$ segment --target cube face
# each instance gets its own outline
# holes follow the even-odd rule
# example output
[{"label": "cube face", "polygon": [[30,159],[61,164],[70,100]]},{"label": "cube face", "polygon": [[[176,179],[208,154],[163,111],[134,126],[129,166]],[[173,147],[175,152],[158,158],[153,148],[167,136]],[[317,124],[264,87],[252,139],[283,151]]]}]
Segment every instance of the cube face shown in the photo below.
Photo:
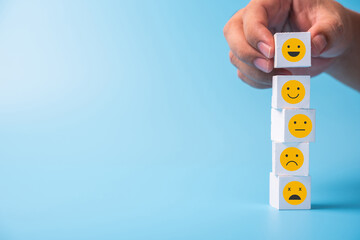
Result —
[{"label": "cube face", "polygon": [[291,33],[276,33],[274,36],[275,43],[275,47],[274,68],[282,68],[305,67],[311,67],[311,36],[309,32],[293,32]]},{"label": "cube face", "polygon": [[280,209],[311,209],[311,176],[277,176],[273,173],[270,173],[270,205],[275,208]]},{"label": "cube face", "polygon": [[282,75],[284,76],[273,76],[272,85],[272,108],[310,108],[310,76],[298,76],[294,75],[288,76]]},{"label": "cube face", "polygon": [[271,111],[271,140],[277,142],[315,142],[315,109],[276,109],[272,108]]},{"label": "cube face", "polygon": [[279,175],[283,176],[286,175],[309,176],[309,143],[286,143],[272,142],[272,168],[275,175]]}]

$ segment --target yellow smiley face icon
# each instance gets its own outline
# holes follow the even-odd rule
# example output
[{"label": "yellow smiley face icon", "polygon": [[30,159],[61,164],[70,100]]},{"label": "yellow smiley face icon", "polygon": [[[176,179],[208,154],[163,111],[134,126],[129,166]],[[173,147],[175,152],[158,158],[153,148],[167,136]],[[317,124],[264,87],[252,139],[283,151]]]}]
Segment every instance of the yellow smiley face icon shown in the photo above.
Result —
[{"label": "yellow smiley face icon", "polygon": [[302,101],[305,95],[305,89],[304,85],[300,82],[296,80],[289,80],[291,81],[287,81],[283,86],[281,92],[283,99],[288,103],[292,104],[296,104]]},{"label": "yellow smiley face icon", "polygon": [[289,171],[295,171],[299,169],[300,169],[303,164],[304,160],[304,156],[303,154],[298,148],[294,147],[290,147],[283,150],[283,151],[280,156],[280,162],[283,168]]},{"label": "yellow smiley face icon", "polygon": [[289,132],[295,137],[298,138],[303,138],[309,135],[312,130],[312,123],[309,117],[303,114],[297,114],[292,117],[289,122],[288,125]]},{"label": "yellow smiley face icon", "polygon": [[291,38],[284,42],[283,46],[282,47],[282,53],[285,59],[291,62],[297,62],[301,60],[305,56],[306,50],[305,44],[300,40],[296,38]]},{"label": "yellow smiley face icon", "polygon": [[300,182],[296,181],[292,181],[287,184],[286,185],[283,190],[283,196],[286,202],[292,205],[298,205],[302,203],[306,199],[307,195],[307,191],[305,186]]}]

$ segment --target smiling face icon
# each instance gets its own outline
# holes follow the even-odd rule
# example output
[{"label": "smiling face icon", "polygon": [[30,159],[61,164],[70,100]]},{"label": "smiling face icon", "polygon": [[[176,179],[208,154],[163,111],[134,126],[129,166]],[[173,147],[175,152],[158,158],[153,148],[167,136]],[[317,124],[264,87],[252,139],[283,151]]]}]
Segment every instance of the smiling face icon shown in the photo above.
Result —
[{"label": "smiling face icon", "polygon": [[283,46],[282,47],[282,53],[285,59],[291,62],[297,62],[301,60],[305,56],[306,50],[305,44],[300,40],[296,38],[291,38],[284,42]]},{"label": "smiling face icon", "polygon": [[304,156],[303,154],[298,148],[294,147],[290,147],[283,150],[283,151],[280,156],[280,162],[283,168],[289,171],[295,171],[301,168],[304,162]]},{"label": "smiling face icon", "polygon": [[303,114],[297,114],[292,117],[289,122],[288,125],[289,132],[295,137],[298,138],[303,138],[309,135],[312,130],[312,123],[309,117]]},{"label": "smiling face icon", "polygon": [[292,205],[296,205],[300,204],[306,199],[307,195],[307,191],[305,186],[300,182],[296,181],[292,181],[287,184],[286,185],[283,190],[283,196],[286,202]]},{"label": "smiling face icon", "polygon": [[300,82],[296,80],[290,80],[283,85],[281,92],[283,99],[288,103],[292,104],[296,104],[300,102],[304,99],[305,93],[305,89],[304,85]]}]

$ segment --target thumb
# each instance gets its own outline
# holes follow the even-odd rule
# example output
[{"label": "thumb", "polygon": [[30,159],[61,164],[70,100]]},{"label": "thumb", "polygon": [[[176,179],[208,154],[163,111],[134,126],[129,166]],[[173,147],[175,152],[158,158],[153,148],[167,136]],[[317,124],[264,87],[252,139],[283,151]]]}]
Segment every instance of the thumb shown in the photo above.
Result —
[{"label": "thumb", "polygon": [[311,34],[311,51],[313,57],[323,57],[328,58],[335,57],[341,54],[342,52],[344,41],[344,26],[342,22],[333,18],[323,18],[322,20],[315,23],[309,30]]}]

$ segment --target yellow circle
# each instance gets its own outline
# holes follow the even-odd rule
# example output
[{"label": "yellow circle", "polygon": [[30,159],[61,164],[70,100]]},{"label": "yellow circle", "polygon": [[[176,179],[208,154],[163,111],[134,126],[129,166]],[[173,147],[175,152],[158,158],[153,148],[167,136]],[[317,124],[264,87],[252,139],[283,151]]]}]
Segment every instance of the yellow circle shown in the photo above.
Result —
[{"label": "yellow circle", "polygon": [[307,191],[305,186],[300,182],[296,181],[292,181],[287,184],[286,185],[283,190],[283,196],[286,202],[292,205],[298,205],[300,204],[306,199],[307,195]]},{"label": "yellow circle", "polygon": [[290,132],[294,137],[299,138],[303,138],[309,135],[312,130],[312,123],[309,117],[303,114],[296,114],[298,115],[294,115],[290,120],[288,124],[288,128]]},{"label": "yellow circle", "polygon": [[290,80],[283,85],[281,92],[283,99],[288,103],[292,104],[296,104],[302,101],[305,95],[305,88],[302,83],[296,80]]},{"label": "yellow circle", "polygon": [[285,169],[289,171],[295,171],[301,168],[302,164],[303,166],[304,158],[303,154],[298,148],[294,147],[290,147],[283,150],[283,151],[280,156],[280,162],[284,169]]},{"label": "yellow circle", "polygon": [[305,56],[306,50],[305,44],[300,40],[296,38],[291,38],[284,42],[283,46],[282,47],[282,53],[285,59],[291,62],[297,62],[299,61]]}]

